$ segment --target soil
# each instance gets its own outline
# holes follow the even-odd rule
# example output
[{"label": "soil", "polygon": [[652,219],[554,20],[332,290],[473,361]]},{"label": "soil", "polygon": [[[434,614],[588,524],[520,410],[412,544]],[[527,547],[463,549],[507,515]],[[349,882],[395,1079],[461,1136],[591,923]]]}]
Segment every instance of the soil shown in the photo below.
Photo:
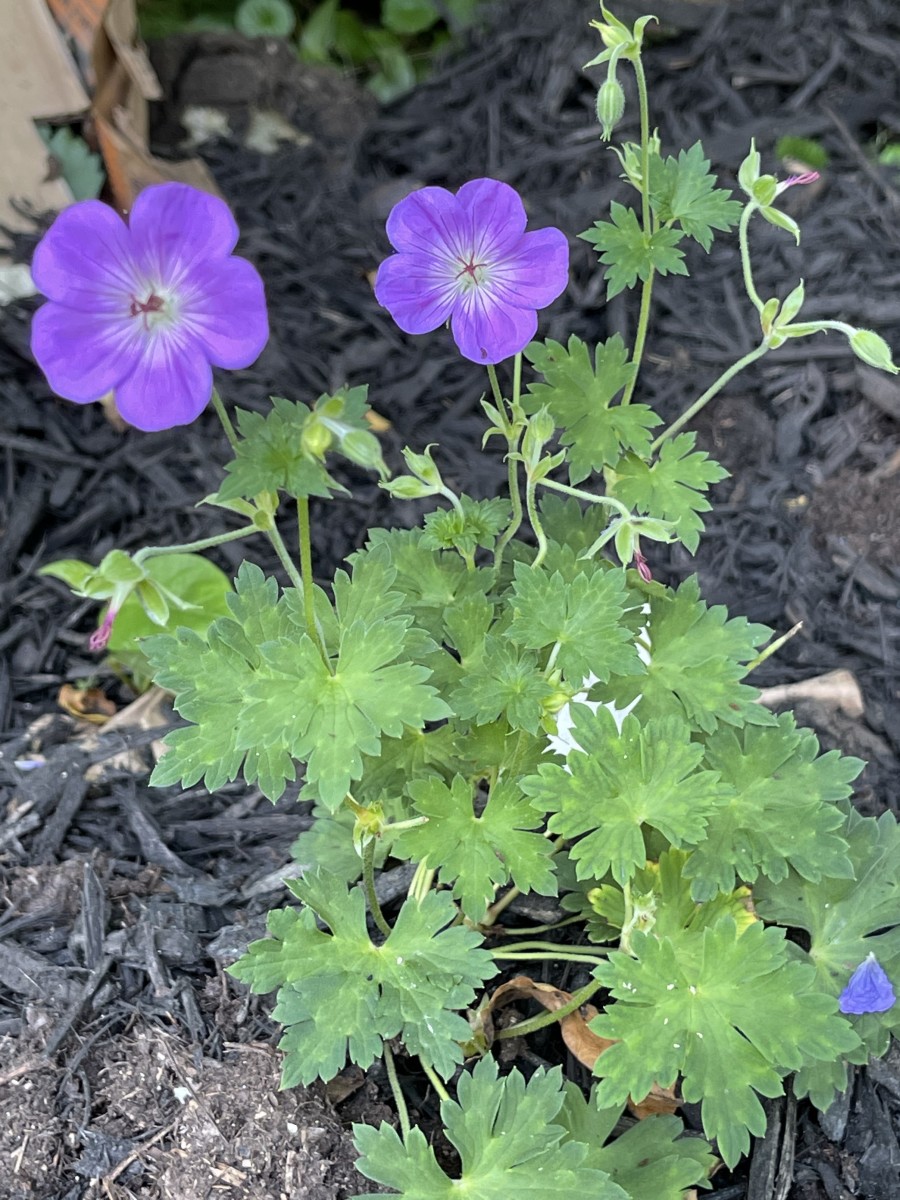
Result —
[{"label": "soil", "polygon": [[[267,1018],[268,1000],[248,997],[222,970],[261,929],[265,910],[281,903],[291,844],[310,816],[290,794],[274,807],[239,783],[216,793],[145,787],[152,743],[172,716],[158,705],[137,728],[101,733],[59,710],[59,687],[88,678],[122,708],[132,696],[86,649],[97,611],[36,570],[55,557],[97,560],[112,547],[188,541],[223,529],[224,513],[193,506],[214,488],[228,449],[209,413],[192,427],[150,436],[117,430],[97,407],[54,400],[27,350],[31,301],[0,312],[0,876],[0,1200],[211,1197],[340,1199],[375,1189],[354,1172],[350,1122],[393,1120],[381,1071],[347,1072],[329,1087],[278,1091],[277,1030]],[[207,106],[224,112],[230,132],[199,147],[242,225],[241,250],[261,268],[269,299],[273,337],[257,366],[222,381],[228,403],[263,410],[271,393],[308,400],[345,382],[370,384],[370,402],[391,423],[382,440],[395,467],[401,446],[437,442],[450,485],[480,497],[494,494],[506,475],[499,457],[479,456],[481,372],[458,358],[446,333],[406,339],[375,304],[369,277],[387,250],[382,223],[393,202],[414,187],[493,175],[519,188],[535,226],[553,223],[576,235],[628,192],[592,118],[598,76],[581,68],[597,52],[587,0],[510,1],[487,10],[486,24],[411,95],[380,111],[349,79],[300,66],[283,48],[231,38],[182,38],[153,49],[167,99],[153,117],[157,151],[172,153]],[[805,700],[799,714],[823,740],[869,760],[854,800],[864,813],[896,812],[900,771],[900,384],[860,364],[834,334],[786,346],[735,380],[696,423],[702,444],[728,468],[697,556],[653,546],[652,570],[667,583],[698,571],[705,597],[785,632],[799,620],[803,628],[754,678],[764,688],[844,670],[857,681],[863,710]],[[783,134],[818,138],[832,158],[820,185],[787,193],[803,242],[766,226],[752,233],[757,287],[768,296],[805,277],[808,315],[872,327],[900,347],[900,178],[871,155],[876,138],[900,136],[896,75],[900,14],[893,0],[750,0],[734,6],[656,3],[668,29],[646,55],[652,107],[669,153],[701,137],[715,169],[730,182],[753,136],[772,170],[774,141]],[[770,1105],[770,1135],[756,1143],[750,1166],[714,1177],[713,1200],[829,1200],[900,1195],[900,1065],[891,1057],[857,1074],[848,1095],[825,1116],[788,1098]],[[755,341],[733,238],[719,238],[711,253],[692,256],[693,280],[660,280],[642,391],[670,419]],[[417,504],[395,509],[367,476],[348,466],[340,476],[353,498],[314,508],[315,570],[324,582],[374,523],[420,520]],[[588,245],[574,239],[571,288],[541,319],[545,336],[632,337],[637,312],[629,296],[608,303]],[[411,1066],[403,1077],[414,1113],[433,1128],[435,1102]],[[258,148],[259,110],[286,139],[267,154]],[[564,1061],[549,1034],[519,1054]],[[635,140],[637,107],[632,93],[617,139]],[[244,550],[223,545],[215,560],[234,571]],[[256,561],[278,573],[261,546]],[[19,240],[26,261],[35,239]]]}]

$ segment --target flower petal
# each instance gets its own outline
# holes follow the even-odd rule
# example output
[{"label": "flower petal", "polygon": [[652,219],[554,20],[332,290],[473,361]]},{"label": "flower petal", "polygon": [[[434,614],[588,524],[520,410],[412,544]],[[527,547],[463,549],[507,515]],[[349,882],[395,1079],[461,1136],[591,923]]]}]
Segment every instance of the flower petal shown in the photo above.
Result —
[{"label": "flower petal", "polygon": [[149,339],[134,369],[116,389],[115,398],[119,412],[126,421],[142,431],[156,431],[190,423],[196,419],[209,402],[212,389],[212,371],[202,346],[193,339],[159,335]]},{"label": "flower petal", "polygon": [[488,178],[480,178],[466,183],[459,189],[456,198],[462,209],[470,217],[474,234],[473,251],[477,260],[492,262],[509,251],[523,235],[528,220],[523,203],[518,193],[508,184]]},{"label": "flower petal", "polygon": [[138,279],[127,227],[113,209],[95,199],[76,204],[60,213],[36,248],[32,263],[32,275],[38,289],[52,301],[69,304],[76,308],[109,311],[127,309]]},{"label": "flower petal", "polygon": [[459,298],[452,316],[452,332],[457,345],[465,357],[479,364],[496,364],[519,352],[533,339],[537,329],[537,316],[535,311],[497,303],[491,294],[484,288],[475,288]]},{"label": "flower petal", "polygon": [[438,261],[420,254],[403,253],[391,256],[382,263],[377,272],[374,289],[376,298],[390,313],[397,325],[406,333],[415,334],[430,332],[446,322],[450,317],[456,296],[453,279]]},{"label": "flower petal", "polygon": [[245,368],[255,361],[268,341],[269,329],[263,282],[255,268],[245,258],[229,257],[223,261],[219,260],[195,265],[181,297],[181,318],[187,331],[201,343],[213,365],[230,369]]},{"label": "flower petal", "polygon": [[456,197],[442,187],[425,187],[411,194],[396,204],[389,215],[386,225],[387,236],[396,250],[411,254],[435,255],[443,259],[463,258],[467,261],[472,239],[470,218],[463,211]]},{"label": "flower petal", "polygon": [[891,981],[873,953],[870,953],[864,961],[857,967],[839,998],[839,1009],[843,1014],[859,1014],[883,1012],[894,1006],[896,998]]},{"label": "flower petal", "polygon": [[568,283],[569,263],[569,248],[567,239],[561,231],[552,227],[525,234],[511,253],[491,271],[490,288],[505,303],[527,308],[541,309],[553,302],[565,289]]},{"label": "flower petal", "polygon": [[39,308],[32,319],[31,346],[35,359],[55,392],[66,399],[81,403],[98,400],[118,384],[132,368],[137,351],[128,321],[100,313],[68,307],[51,301]]},{"label": "flower petal", "polygon": [[200,262],[225,258],[234,250],[238,237],[238,227],[227,205],[219,198],[185,184],[165,183],[145,188],[136,199],[130,215],[129,225],[135,256],[154,282],[175,286]]}]

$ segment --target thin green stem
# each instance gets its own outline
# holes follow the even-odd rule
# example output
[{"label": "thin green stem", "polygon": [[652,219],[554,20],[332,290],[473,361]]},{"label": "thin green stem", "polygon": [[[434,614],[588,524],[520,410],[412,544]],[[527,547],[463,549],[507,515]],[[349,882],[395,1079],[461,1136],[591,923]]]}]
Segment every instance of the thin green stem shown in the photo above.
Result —
[{"label": "thin green stem", "polygon": [[581,922],[585,918],[580,914],[576,914],[555,923],[535,926],[528,928],[503,927],[497,931],[497,935],[521,937],[526,934],[536,934],[553,931],[575,923]]},{"label": "thin green stem", "polygon": [[538,552],[531,564],[532,569],[537,569],[542,563],[547,554],[548,544],[544,530],[537,511],[536,498],[536,482],[529,476],[526,481],[526,504],[529,520],[536,537],[538,545]]},{"label": "thin green stem", "polygon": [[502,413],[504,409],[504,399],[497,375],[495,366],[492,364],[488,364],[486,369],[488,374],[495,403]]},{"label": "thin green stem", "polygon": [[745,289],[751,301],[761,314],[765,306],[756,289],[753,277],[749,246],[748,228],[750,219],[758,207],[754,202],[750,202],[745,207],[742,213],[739,224],[739,245]]},{"label": "thin green stem", "polygon": [[364,886],[370,911],[377,927],[386,937],[390,935],[392,931],[382,912],[375,889],[375,839],[370,837],[363,848],[363,874]]},{"label": "thin green stem", "polygon": [[593,981],[574,993],[569,1001],[558,1010],[545,1012],[532,1018],[500,1031],[495,1035],[497,1040],[527,1035],[547,1026],[558,1022],[578,1009],[602,986],[598,981]]},{"label": "thin green stem", "polygon": [[510,438],[507,459],[509,496],[512,510],[510,522],[496,543],[493,559],[493,571],[495,578],[499,573],[503,556],[506,547],[518,531],[521,525],[523,516],[523,510],[519,485],[519,460],[513,456],[517,451],[520,434],[517,434],[514,440]]},{"label": "thin green stem", "polygon": [[[650,207],[649,194],[649,105],[646,78],[639,53],[632,61],[637,82],[640,112],[641,140],[641,184],[642,226],[645,239],[649,239],[652,233],[653,218]],[[623,406],[629,404],[635,389],[644,351],[648,328],[655,271],[652,265],[647,280],[643,282],[638,324],[632,358],[633,373],[621,400]]]},{"label": "thin green stem", "polygon": [[400,1122],[402,1135],[405,1142],[409,1138],[411,1128],[407,1105],[400,1086],[393,1054],[388,1043],[384,1041],[383,1048],[385,1066],[390,1086],[392,1091]]},{"label": "thin green stem", "polygon": [[769,349],[768,344],[764,341],[752,351],[745,355],[725,371],[685,412],[655,439],[651,446],[651,453],[655,453],[664,442],[676,433],[696,415],[732,378],[749,365],[763,356]]},{"label": "thin green stem", "polygon": [[309,501],[308,497],[300,497],[297,501],[298,523],[298,536],[301,565],[302,589],[305,620],[308,634],[314,642],[319,643],[319,637],[315,616]]},{"label": "thin green stem", "polygon": [[439,1077],[432,1067],[420,1058],[420,1064],[423,1070],[441,1101],[446,1101],[450,1100],[449,1094]]},{"label": "thin green stem", "polygon": [[199,551],[247,537],[260,531],[254,524],[243,528],[212,536],[187,543],[148,547],[138,550],[133,556],[133,562],[140,563],[150,558],[166,554],[183,553],[190,553]]},{"label": "thin green stem", "polygon": [[490,951],[495,960],[550,962],[565,961],[592,966],[597,966],[606,960],[597,956],[585,955],[579,955],[569,952],[562,951],[552,954],[532,952],[507,952],[503,950],[494,950]]},{"label": "thin green stem", "polygon": [[220,420],[227,438],[232,448],[236,450],[238,445],[238,437],[230,418],[225,409],[224,404],[217,390],[213,388],[211,397],[213,406]]},{"label": "thin green stem", "polygon": [[[536,939],[531,939],[512,943],[506,946],[505,950],[512,952],[527,951],[539,951],[554,956],[558,951],[569,952],[595,957],[589,948],[577,947],[568,948],[562,944]],[[606,956],[600,956],[602,960]]]},{"label": "thin green stem", "polygon": [[522,362],[522,353],[518,352],[515,356],[514,360],[513,377],[513,389],[512,410],[514,414],[518,408],[521,394]]},{"label": "thin green stem", "polygon": [[303,590],[303,580],[285,545],[280,533],[274,523],[271,528],[264,531],[269,538],[281,563],[289,577],[293,586],[302,594]]},{"label": "thin green stem", "polygon": [[588,502],[607,506],[614,509],[622,516],[626,518],[632,517],[630,511],[624,504],[612,497],[603,495],[599,495],[546,478],[539,480],[540,485],[562,493]]}]

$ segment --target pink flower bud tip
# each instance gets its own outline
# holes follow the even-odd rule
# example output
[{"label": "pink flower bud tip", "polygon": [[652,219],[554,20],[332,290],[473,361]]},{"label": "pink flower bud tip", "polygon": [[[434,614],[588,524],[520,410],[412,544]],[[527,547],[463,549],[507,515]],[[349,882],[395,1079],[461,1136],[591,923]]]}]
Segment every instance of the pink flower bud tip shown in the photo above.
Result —
[{"label": "pink flower bud tip", "polygon": [[93,652],[100,652],[106,648],[110,639],[114,622],[118,611],[110,607],[107,612],[101,625],[91,636],[89,640],[89,649]]}]

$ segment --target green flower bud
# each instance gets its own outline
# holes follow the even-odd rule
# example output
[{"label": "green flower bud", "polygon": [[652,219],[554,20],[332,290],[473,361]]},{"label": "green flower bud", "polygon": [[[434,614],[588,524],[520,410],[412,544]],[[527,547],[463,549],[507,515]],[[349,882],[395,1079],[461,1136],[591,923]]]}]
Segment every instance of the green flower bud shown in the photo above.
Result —
[{"label": "green flower bud", "polygon": [[388,477],[388,472],[382,456],[381,447],[375,435],[364,430],[352,430],[340,440],[340,452],[352,461],[365,468],[377,470],[383,479]]},{"label": "green flower bud", "polygon": [[98,569],[98,574],[111,584],[135,584],[145,578],[146,573],[142,567],[133,561],[130,555],[118,549],[113,549],[103,558]]},{"label": "green flower bud", "polygon": [[438,494],[439,489],[431,486],[412,476],[401,476],[391,481],[379,484],[394,497],[400,499],[420,499]]},{"label": "green flower bud", "polygon": [[751,194],[754,200],[761,206],[769,206],[776,197],[778,189],[778,182],[774,176],[770,175],[761,175],[753,184],[751,190]]},{"label": "green flower bud", "polygon": [[315,417],[310,417],[304,427],[301,434],[301,447],[305,453],[316,459],[322,459],[327,451],[331,446],[333,439],[332,433]]},{"label": "green flower bud", "polygon": [[741,164],[738,175],[738,181],[743,191],[749,195],[753,196],[753,188],[760,175],[760,156],[755,147],[755,141],[751,139],[751,150]]},{"label": "green flower bud", "polygon": [[432,487],[436,492],[443,487],[443,481],[436,465],[431,458],[429,445],[421,455],[413,451],[407,447],[402,450],[403,456],[410,470],[421,480]]},{"label": "green flower bud", "polygon": [[891,349],[887,342],[873,331],[864,329],[857,329],[849,339],[852,350],[861,360],[874,367],[895,374],[900,373],[900,369],[893,363]]},{"label": "green flower bud", "polygon": [[802,279],[797,286],[787,297],[782,305],[778,320],[779,325],[791,323],[804,303],[804,285]]},{"label": "green flower bud", "polygon": [[771,297],[765,304],[760,314],[760,322],[762,331],[765,336],[769,334],[779,308],[779,301],[777,297]]},{"label": "green flower bud", "polygon": [[522,459],[531,466],[537,465],[542,448],[550,439],[555,431],[555,423],[546,405],[532,416],[527,425],[522,444]]},{"label": "green flower bud", "polygon": [[614,129],[623,116],[625,107],[625,97],[623,89],[614,75],[610,75],[598,91],[596,106],[597,117],[602,127],[601,136],[604,140],[609,140]]}]

